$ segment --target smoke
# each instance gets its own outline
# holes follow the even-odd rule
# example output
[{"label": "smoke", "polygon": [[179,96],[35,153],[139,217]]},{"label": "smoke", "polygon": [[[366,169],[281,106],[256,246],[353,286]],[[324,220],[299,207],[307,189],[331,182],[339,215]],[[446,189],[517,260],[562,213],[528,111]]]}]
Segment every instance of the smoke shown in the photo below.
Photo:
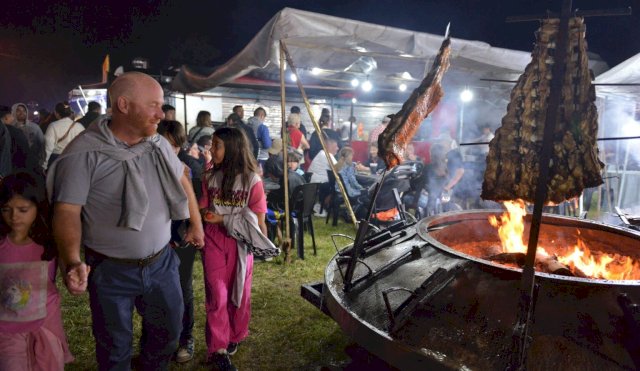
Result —
[{"label": "smoke", "polygon": [[[614,195],[615,206],[618,206],[630,213],[636,215],[640,214],[640,195],[637,191],[640,187],[640,177],[637,173],[640,168],[640,139],[630,140],[604,141],[600,143],[599,147],[603,161],[606,165],[607,170],[605,175],[608,179],[608,184]],[[624,100],[612,100],[608,99],[604,102],[600,125],[600,137],[629,137],[640,136],[640,120],[638,120],[635,102]]]}]

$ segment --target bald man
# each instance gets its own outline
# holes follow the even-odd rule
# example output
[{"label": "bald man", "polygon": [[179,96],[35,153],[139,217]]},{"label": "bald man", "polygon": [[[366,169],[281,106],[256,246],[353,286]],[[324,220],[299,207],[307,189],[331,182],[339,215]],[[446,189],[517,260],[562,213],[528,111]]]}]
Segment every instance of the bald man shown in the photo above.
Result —
[{"label": "bald man", "polygon": [[[171,220],[191,219],[185,240],[197,246],[203,246],[203,229],[191,183],[170,144],[155,132],[162,117],[163,90],[155,80],[143,73],[124,73],[114,81],[108,92],[112,108],[112,117],[103,119],[88,128],[69,145],[49,170],[47,184],[54,206],[53,232],[57,244],[66,287],[74,296],[89,291],[97,361],[100,370],[130,370],[132,353],[132,312],[134,305],[142,317],[144,337],[141,341],[140,368],[166,371],[170,359],[177,346],[183,312],[183,302],[178,271],[179,259],[169,245]],[[81,245],[85,253],[85,263],[80,258]]]}]

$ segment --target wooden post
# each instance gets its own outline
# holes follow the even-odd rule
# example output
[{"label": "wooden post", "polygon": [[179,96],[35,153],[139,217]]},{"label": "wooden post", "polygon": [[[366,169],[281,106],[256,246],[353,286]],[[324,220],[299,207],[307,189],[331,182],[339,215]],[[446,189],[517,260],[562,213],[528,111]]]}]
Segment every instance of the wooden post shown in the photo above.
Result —
[{"label": "wooden post", "polygon": [[311,108],[309,101],[294,64],[284,42],[280,39],[280,48],[284,53],[288,64],[296,78],[297,85],[301,93],[305,106],[306,107],[315,130],[318,134],[318,137],[322,146],[329,165],[335,177],[338,186],[344,199],[345,204],[355,227],[357,225],[357,220],[352,208],[345,188],[341,181],[337,171],[332,161],[331,156],[327,150],[325,142],[323,138],[322,131],[313,114]]},{"label": "wooden post", "polygon": [[285,99],[285,73],[284,69],[285,63],[285,57],[283,49],[280,47],[280,79],[281,101],[282,143],[283,141],[283,179],[284,195],[285,217],[285,236],[281,239],[283,240],[282,245],[285,256],[285,263],[289,263],[291,259],[290,217],[288,183],[288,132],[286,126]]}]

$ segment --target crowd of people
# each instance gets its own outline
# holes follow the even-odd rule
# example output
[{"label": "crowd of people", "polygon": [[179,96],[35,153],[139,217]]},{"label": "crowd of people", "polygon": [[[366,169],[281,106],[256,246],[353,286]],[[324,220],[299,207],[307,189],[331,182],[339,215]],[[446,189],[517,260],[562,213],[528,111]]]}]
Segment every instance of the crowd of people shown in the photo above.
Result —
[{"label": "crowd of people", "polygon": [[[243,106],[235,106],[223,125],[214,129],[209,111],[198,112],[196,125],[187,132],[175,116],[175,108],[164,103],[163,89],[148,75],[132,72],[119,76],[108,89],[111,106],[107,115],[97,102],[90,102],[85,116],[77,118],[67,102],[57,104],[53,113],[38,124],[29,121],[28,107],[21,103],[0,109],[0,269],[2,302],[0,308],[0,370],[47,368],[60,370],[73,359],[65,337],[55,279],[58,270],[67,289],[73,295],[89,294],[96,359],[100,370],[127,370],[131,368],[133,343],[132,317],[134,308],[142,316],[139,369],[167,369],[170,360],[183,364],[194,358],[194,316],[193,269],[198,251],[202,255],[205,289],[206,324],[204,328],[208,358],[216,369],[233,370],[231,357],[248,334],[251,311],[251,288],[254,257],[267,259],[280,253],[267,234],[267,213],[282,208],[284,197],[290,197],[295,188],[308,182],[320,183],[316,208],[317,216],[325,215],[328,200],[339,188],[328,180],[332,162],[355,210],[369,204],[371,180],[386,167],[378,156],[377,137],[393,117],[387,115],[370,135],[369,156],[365,163],[353,161],[354,151],[338,131],[333,130],[330,112],[324,108],[319,120],[320,132],[309,133],[302,123],[299,107],[293,106],[287,120],[288,146],[279,138],[272,138],[265,122],[268,111],[259,106],[245,122]],[[405,200],[425,215],[439,211],[465,171],[452,138],[442,137],[431,148],[431,161],[412,182]],[[422,163],[411,146],[407,153],[409,161]],[[288,177],[288,195],[284,195],[284,171]],[[284,165],[284,150],[289,161]],[[266,183],[277,184],[271,190]],[[366,172],[369,178],[357,177]]]}]

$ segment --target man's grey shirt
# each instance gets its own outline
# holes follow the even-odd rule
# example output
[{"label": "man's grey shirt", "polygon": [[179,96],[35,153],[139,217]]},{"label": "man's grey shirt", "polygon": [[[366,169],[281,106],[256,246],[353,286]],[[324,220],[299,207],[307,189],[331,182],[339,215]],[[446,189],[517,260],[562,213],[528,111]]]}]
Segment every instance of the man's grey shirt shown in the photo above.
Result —
[{"label": "man's grey shirt", "polygon": [[[169,210],[151,152],[142,155],[136,159],[143,170],[143,180],[148,194],[149,209],[140,231],[117,226],[122,210],[122,194],[125,176],[123,163],[99,152],[87,152],[70,155],[60,159],[56,169],[54,202],[61,202],[82,205],[82,244],[109,257],[136,259],[146,257],[162,249],[170,241],[170,227],[171,223]],[[166,140],[162,139],[158,145],[167,159],[167,162],[178,179],[182,178],[184,167]],[[127,148],[126,144],[118,141],[118,147]],[[77,140],[83,140],[81,135]]]}]

